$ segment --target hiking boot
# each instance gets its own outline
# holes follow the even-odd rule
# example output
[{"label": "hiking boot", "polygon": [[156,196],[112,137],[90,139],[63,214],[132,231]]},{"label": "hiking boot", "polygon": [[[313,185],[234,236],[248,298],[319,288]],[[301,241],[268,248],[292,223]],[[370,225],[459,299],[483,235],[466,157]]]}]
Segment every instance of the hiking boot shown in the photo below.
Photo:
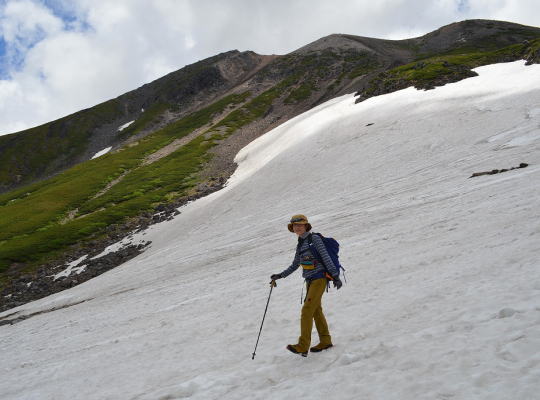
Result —
[{"label": "hiking boot", "polygon": [[320,352],[323,350],[325,350],[331,347],[333,347],[333,344],[322,344],[320,343],[315,346],[311,347],[310,350],[312,352]]},{"label": "hiking boot", "polygon": [[288,350],[295,354],[298,354],[304,357],[307,357],[308,352],[307,351],[303,352],[298,351],[297,346],[295,345],[287,345],[286,348]]}]

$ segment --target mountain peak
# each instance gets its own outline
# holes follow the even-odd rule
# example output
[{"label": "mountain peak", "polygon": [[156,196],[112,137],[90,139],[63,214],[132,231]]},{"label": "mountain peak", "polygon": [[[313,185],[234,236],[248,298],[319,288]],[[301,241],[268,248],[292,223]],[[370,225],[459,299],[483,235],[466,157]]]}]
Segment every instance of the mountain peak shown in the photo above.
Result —
[{"label": "mountain peak", "polygon": [[[330,34],[332,35],[325,36],[310,43],[292,52],[291,54],[303,54],[331,49],[336,49],[340,51],[347,50],[373,51],[369,46],[359,41],[363,37],[343,34]],[[371,39],[375,41],[379,39]]]},{"label": "mountain peak", "polygon": [[318,52],[329,49],[334,49],[339,52],[344,50],[365,51],[376,53],[403,52],[404,47],[415,47],[422,53],[440,51],[445,51],[456,45],[473,45],[487,48],[514,44],[540,35],[540,28],[504,21],[480,19],[472,19],[452,23],[419,37],[399,40],[382,39],[346,34],[330,34],[314,41],[292,52],[291,54],[305,54],[313,52]]},{"label": "mountain peak", "polygon": [[540,36],[540,28],[527,26],[511,22],[480,19],[473,19],[453,23],[442,27],[425,35],[410,40],[420,46],[422,52],[431,52],[444,51],[457,44],[461,46],[468,46],[473,45],[479,48],[486,48],[503,46],[518,43],[524,40]]}]

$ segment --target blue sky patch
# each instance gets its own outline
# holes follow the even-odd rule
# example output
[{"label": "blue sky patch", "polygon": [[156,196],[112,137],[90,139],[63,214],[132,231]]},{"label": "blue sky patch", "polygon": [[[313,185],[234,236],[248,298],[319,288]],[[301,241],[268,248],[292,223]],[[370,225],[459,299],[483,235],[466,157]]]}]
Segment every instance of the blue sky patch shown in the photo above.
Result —
[{"label": "blue sky patch", "polygon": [[91,30],[91,26],[83,19],[80,18],[84,16],[78,15],[78,11],[75,6],[68,2],[56,0],[43,0],[42,4],[47,8],[57,17],[61,19],[64,23],[64,30],[69,31],[75,30],[75,25],[79,31],[86,31]]},{"label": "blue sky patch", "polygon": [[7,79],[9,76],[6,70],[6,61],[7,63],[6,56],[6,43],[2,36],[0,36],[0,79]]},{"label": "blue sky patch", "polygon": [[75,13],[75,9],[72,7],[66,7],[67,3],[55,0],[42,0],[42,4],[53,13],[56,17],[60,18],[65,22],[74,21],[77,17]]},{"label": "blue sky patch", "polygon": [[5,54],[6,48],[6,43],[3,37],[1,35],[0,37],[0,57],[1,57]]},{"label": "blue sky patch", "polygon": [[[2,36],[0,36],[0,79],[10,79],[10,72],[14,71],[21,70],[24,65],[26,54],[29,50],[46,37],[45,32],[39,32],[35,38],[31,43],[26,43],[25,48],[18,48],[6,42]],[[73,3],[62,0],[43,0],[38,1],[51,12],[55,16],[63,21],[63,29],[66,31],[75,31],[84,32],[91,31],[92,27],[84,20],[85,15],[79,15],[80,11]],[[5,2],[0,0],[0,9],[5,6]]]}]

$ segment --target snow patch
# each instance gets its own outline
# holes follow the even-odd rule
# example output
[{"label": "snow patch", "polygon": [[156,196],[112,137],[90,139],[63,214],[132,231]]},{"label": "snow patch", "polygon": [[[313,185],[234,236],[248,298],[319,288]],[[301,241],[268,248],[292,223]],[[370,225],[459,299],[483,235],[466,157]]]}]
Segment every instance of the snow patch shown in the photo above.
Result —
[{"label": "snow patch", "polygon": [[108,153],[112,148],[113,147],[108,147],[96,153],[91,159],[94,159],[104,155]]},{"label": "snow patch", "polygon": [[520,118],[516,124],[509,129],[504,130],[501,132],[492,136],[487,139],[487,143],[500,143],[498,149],[505,149],[518,146],[525,146],[532,145],[540,139],[540,108],[534,107],[525,111],[523,120]]},{"label": "snow patch", "polygon": [[506,148],[518,146],[524,146],[529,145],[540,139],[540,131],[536,131],[538,132],[530,132],[526,134],[518,136],[517,136],[513,138],[501,147]]},{"label": "snow patch", "polygon": [[120,126],[118,129],[119,132],[125,129],[135,122],[135,120],[128,122]]},{"label": "snow patch", "polygon": [[104,256],[110,253],[116,252],[130,245],[137,245],[144,244],[147,242],[141,237],[146,234],[143,232],[141,233],[133,234],[128,236],[117,242],[112,244],[105,248],[102,252],[95,256],[91,258],[93,260]]},{"label": "snow patch", "polygon": [[62,277],[66,277],[71,275],[73,273],[81,273],[87,267],[85,266],[77,267],[78,265],[88,257],[88,255],[83,255],[83,256],[76,260],[68,264],[66,269],[57,274],[55,274],[53,279],[56,280]]}]

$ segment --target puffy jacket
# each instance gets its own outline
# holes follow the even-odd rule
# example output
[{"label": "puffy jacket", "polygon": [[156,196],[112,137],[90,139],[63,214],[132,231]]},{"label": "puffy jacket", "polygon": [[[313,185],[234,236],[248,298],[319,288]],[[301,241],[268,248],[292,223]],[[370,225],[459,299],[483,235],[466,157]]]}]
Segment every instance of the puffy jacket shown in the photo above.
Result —
[{"label": "puffy jacket", "polygon": [[[291,265],[280,274],[283,278],[289,275],[300,267],[300,263],[305,259],[310,259],[314,260],[315,269],[303,269],[303,278],[309,280],[323,278],[327,269],[329,274],[333,276],[337,275],[337,269],[329,255],[321,238],[318,234],[307,233],[298,238],[298,244],[296,250],[294,259]],[[310,235],[312,239],[312,244],[316,249],[324,262],[324,266],[319,260],[317,260],[315,255],[311,252],[308,238]]]}]

